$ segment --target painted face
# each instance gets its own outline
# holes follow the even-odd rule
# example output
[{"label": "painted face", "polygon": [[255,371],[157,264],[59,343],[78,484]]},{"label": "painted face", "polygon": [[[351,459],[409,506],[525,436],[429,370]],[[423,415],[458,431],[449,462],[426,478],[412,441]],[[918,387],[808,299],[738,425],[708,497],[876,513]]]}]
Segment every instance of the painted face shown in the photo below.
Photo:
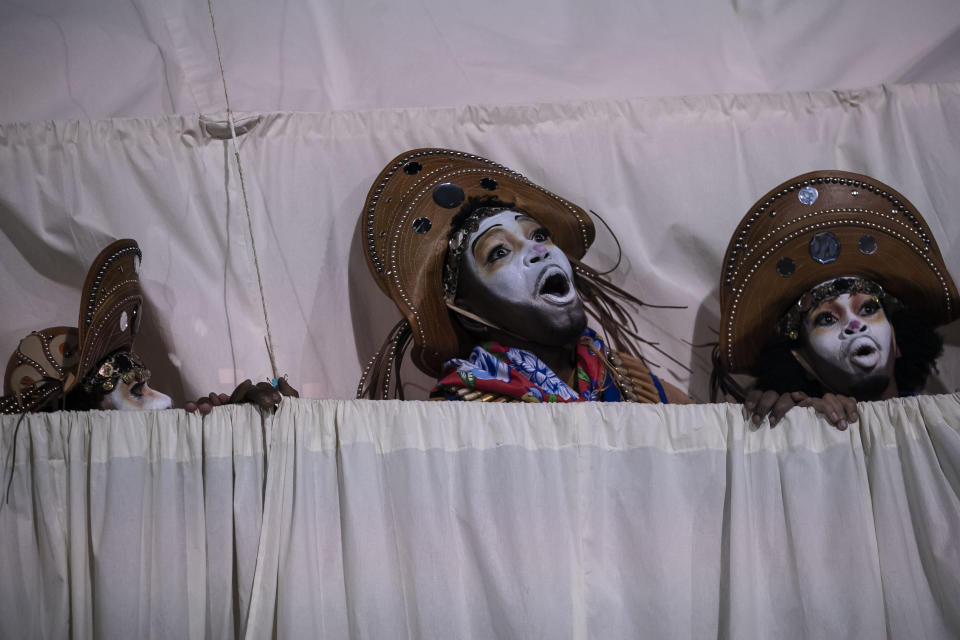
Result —
[{"label": "painted face", "polygon": [[879,302],[872,296],[862,293],[840,295],[834,299],[825,301],[807,313],[803,321],[803,345],[800,352],[820,380],[835,392],[866,399],[878,396],[887,388],[893,375],[896,347],[892,328]]},{"label": "painted face", "polygon": [[114,390],[104,397],[99,408],[106,410],[120,410],[124,411],[168,409],[172,407],[172,401],[169,396],[149,387],[147,382],[132,381],[128,383],[120,380]]},{"label": "painted face", "polygon": [[565,254],[552,241],[548,230],[527,214],[507,210],[482,220],[477,231],[470,236],[462,261],[458,289],[458,301],[462,306],[508,331],[532,342],[549,345],[564,345],[577,338],[587,325],[583,304],[573,284],[573,270]]}]

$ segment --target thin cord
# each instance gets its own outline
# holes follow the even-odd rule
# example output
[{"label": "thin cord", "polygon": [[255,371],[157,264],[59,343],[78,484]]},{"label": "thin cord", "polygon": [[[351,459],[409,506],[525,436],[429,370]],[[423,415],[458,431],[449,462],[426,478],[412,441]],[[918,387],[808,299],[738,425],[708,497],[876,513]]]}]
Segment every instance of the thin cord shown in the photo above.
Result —
[{"label": "thin cord", "polygon": [[242,195],[247,221],[258,284],[266,331],[265,341],[274,380],[279,378],[274,355],[273,343],[258,257],[252,225],[252,221],[245,186],[244,176],[241,163],[233,114],[230,104],[218,36],[216,30],[212,4],[212,0],[207,0],[212,29],[216,46],[218,62],[224,93],[228,121],[231,133],[231,140],[237,165]]},{"label": "thin cord", "polygon": [[12,459],[10,466],[10,472],[4,493],[5,497],[3,502],[0,506],[1,511],[4,504],[8,504],[15,470],[17,445],[17,437],[22,423],[27,414],[27,411],[22,411],[13,431],[13,443],[11,449],[11,454],[8,455],[7,459]]}]

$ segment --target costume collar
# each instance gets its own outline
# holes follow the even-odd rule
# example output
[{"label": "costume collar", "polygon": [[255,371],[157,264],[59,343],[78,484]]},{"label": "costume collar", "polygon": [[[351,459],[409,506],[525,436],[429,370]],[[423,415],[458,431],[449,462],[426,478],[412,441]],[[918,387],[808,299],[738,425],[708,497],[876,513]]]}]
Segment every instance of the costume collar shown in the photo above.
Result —
[{"label": "costume collar", "polygon": [[602,339],[591,329],[587,328],[581,336],[576,352],[575,389],[560,379],[539,357],[527,350],[506,347],[496,342],[488,342],[475,347],[467,359],[451,359],[445,365],[437,385],[431,395],[442,395],[445,388],[470,388],[482,392],[534,402],[620,401],[622,397],[602,360],[606,357],[606,347]]}]

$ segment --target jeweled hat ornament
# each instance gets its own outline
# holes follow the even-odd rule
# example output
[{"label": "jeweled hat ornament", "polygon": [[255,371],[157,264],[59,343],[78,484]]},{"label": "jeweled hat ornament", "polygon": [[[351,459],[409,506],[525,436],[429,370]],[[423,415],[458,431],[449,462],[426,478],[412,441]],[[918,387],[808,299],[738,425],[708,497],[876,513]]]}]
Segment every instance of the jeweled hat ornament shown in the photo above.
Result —
[{"label": "jeweled hat ornament", "polygon": [[816,302],[845,293],[868,293],[877,297],[889,312],[904,306],[924,313],[937,324],[946,324],[960,315],[959,296],[929,227],[914,206],[902,195],[884,183],[865,175],[840,171],[814,171],[786,181],[758,200],[741,220],[727,248],[723,264],[720,287],[721,325],[717,364],[727,373],[749,373],[774,330],[791,339],[797,339],[801,316]]},{"label": "jeweled hat ornament", "polygon": [[115,389],[119,383],[129,384],[147,382],[151,376],[150,370],[146,368],[139,356],[132,352],[121,350],[104,359],[97,367],[86,376],[81,384],[85,391],[92,392],[96,390],[108,393]]},{"label": "jeweled hat ornament", "polygon": [[[142,255],[134,239],[117,240],[101,251],[90,267],[83,287],[77,328],[67,327],[54,327],[31,333],[21,341],[9,360],[4,379],[4,396],[0,402],[0,413],[41,410],[49,407],[79,385],[90,391],[95,386],[108,393],[126,373],[138,380],[149,378],[149,372],[128,355],[129,367],[122,361],[105,360],[109,356],[130,352],[140,325],[143,301],[138,272]],[[109,365],[108,372],[102,365]]]},{"label": "jeweled hat ornament", "polygon": [[409,340],[413,338],[412,358],[419,370],[436,377],[445,361],[460,355],[462,335],[451,317],[456,288],[458,247],[462,249],[462,238],[451,236],[451,221],[470,197],[494,196],[500,201],[513,203],[513,209],[525,212],[550,229],[554,243],[564,251],[574,266],[576,285],[590,314],[599,319],[609,339],[626,343],[625,350],[637,352],[629,338],[635,338],[636,327],[611,296],[637,304],[644,303],[603,279],[596,271],[579,262],[596,237],[593,223],[587,211],[525,178],[521,174],[482,157],[464,152],[437,148],[408,150],[390,161],[375,179],[361,212],[365,260],[379,288],[392,299],[404,316],[368,365],[358,388],[358,397],[383,398],[403,395],[395,373]]}]

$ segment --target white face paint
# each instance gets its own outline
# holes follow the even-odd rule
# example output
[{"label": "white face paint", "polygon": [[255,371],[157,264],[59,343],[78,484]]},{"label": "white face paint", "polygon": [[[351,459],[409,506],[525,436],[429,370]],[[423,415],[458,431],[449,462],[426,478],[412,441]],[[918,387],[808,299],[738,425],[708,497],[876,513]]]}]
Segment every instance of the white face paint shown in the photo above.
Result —
[{"label": "white face paint", "polygon": [[800,353],[823,384],[835,392],[867,400],[880,395],[889,385],[892,379],[896,348],[893,330],[879,302],[872,296],[863,293],[843,294],[834,299],[825,301],[808,312],[803,321],[803,344]]},{"label": "white face paint", "polygon": [[467,239],[467,249],[462,258],[458,297],[461,305],[509,332],[533,342],[550,345],[564,345],[577,338],[587,325],[583,304],[573,284],[573,271],[565,253],[551,241],[548,230],[526,214],[507,210],[482,220],[477,231]]},{"label": "white face paint", "polygon": [[168,409],[172,407],[172,401],[169,396],[149,387],[148,382],[139,382],[133,381],[127,384],[120,379],[116,388],[104,397],[100,404],[99,409],[128,411],[143,410],[157,410]]}]

